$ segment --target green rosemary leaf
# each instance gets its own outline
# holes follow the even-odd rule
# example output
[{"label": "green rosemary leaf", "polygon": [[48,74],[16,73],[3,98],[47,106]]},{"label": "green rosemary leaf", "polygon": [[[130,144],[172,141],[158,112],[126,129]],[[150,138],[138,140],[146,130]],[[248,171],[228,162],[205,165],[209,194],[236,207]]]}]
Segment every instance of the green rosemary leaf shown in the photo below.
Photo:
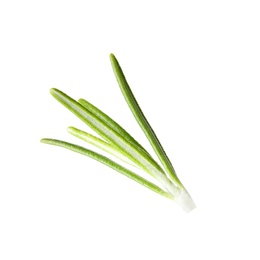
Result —
[{"label": "green rosemary leaf", "polygon": [[165,168],[170,177],[177,183],[182,187],[182,185],[178,178],[172,165],[170,161],[158,139],[155,133],[144,115],[133,94],[130,88],[121,68],[116,58],[113,54],[110,54],[110,58],[113,70],[123,95],[125,99],[135,118],[146,136],[158,157]]},{"label": "green rosemary leaf", "polygon": [[89,157],[98,161],[103,164],[104,164],[113,169],[133,180],[144,186],[149,189],[167,198],[172,199],[173,199],[172,195],[167,192],[166,192],[159,187],[153,183],[140,176],[124,167],[108,158],[102,155],[90,150],[80,146],[66,142],[54,139],[49,139],[45,138],[40,141],[43,143],[62,147],[73,151]]}]

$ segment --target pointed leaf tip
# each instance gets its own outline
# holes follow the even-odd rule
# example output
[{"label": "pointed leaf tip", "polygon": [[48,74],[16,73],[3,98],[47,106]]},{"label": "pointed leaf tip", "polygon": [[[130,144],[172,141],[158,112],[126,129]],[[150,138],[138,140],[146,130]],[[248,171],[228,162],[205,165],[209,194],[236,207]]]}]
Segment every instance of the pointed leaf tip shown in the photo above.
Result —
[{"label": "pointed leaf tip", "polygon": [[58,92],[61,92],[59,90],[55,88],[51,88],[50,90],[50,94],[54,97],[56,96]]},{"label": "pointed leaf tip", "polygon": [[42,143],[46,143],[47,138],[46,140],[46,138],[43,138],[39,141]]},{"label": "pointed leaf tip", "polygon": [[111,63],[117,62],[117,60],[114,54],[112,52],[110,55],[110,59]]}]

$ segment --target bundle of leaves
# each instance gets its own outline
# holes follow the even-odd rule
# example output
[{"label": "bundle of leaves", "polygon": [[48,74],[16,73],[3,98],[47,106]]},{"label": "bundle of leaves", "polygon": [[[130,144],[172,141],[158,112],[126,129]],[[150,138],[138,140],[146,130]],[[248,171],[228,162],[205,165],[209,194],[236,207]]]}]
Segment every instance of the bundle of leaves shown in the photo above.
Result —
[{"label": "bundle of leaves", "polygon": [[158,139],[143,113],[134,96],[128,84],[121,68],[115,56],[112,53],[110,56],[111,64],[120,88],[124,97],[136,120],[146,136],[160,161],[160,164],[151,156],[149,152],[124,129],[110,117],[89,102],[83,99],[75,100],[58,89],[51,89],[50,91],[54,98],[56,99],[96,132],[100,137],[95,136],[91,134],[73,127],[68,127],[68,132],[81,139],[120,159],[125,162],[136,166],[152,176],[155,182],[159,182],[163,188],[137,174],[128,168],[103,155],[78,145],[55,139],[43,138],[41,142],[66,148],[94,159],[106,165],[157,193],[169,199],[176,201],[187,213],[196,207],[188,192],[180,181],[170,161]]}]

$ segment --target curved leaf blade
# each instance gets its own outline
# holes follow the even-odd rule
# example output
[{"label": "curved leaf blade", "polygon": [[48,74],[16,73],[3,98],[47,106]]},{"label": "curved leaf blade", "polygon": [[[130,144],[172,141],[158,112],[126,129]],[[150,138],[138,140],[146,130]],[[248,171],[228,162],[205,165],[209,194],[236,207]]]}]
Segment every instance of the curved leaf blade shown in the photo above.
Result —
[{"label": "curved leaf blade", "polygon": [[146,136],[158,157],[169,175],[169,176],[181,186],[182,185],[177,176],[172,164],[169,159],[160,142],[141,109],[132,92],[130,87],[118,62],[116,58],[113,54],[110,54],[110,59],[113,70],[120,88],[123,95],[126,101],[136,120]]},{"label": "curved leaf blade", "polygon": [[91,150],[84,148],[84,147],[73,144],[59,140],[53,139],[44,138],[40,141],[43,143],[62,147],[81,154],[89,157],[100,162],[101,163],[113,169],[118,172],[135,181],[149,189],[167,198],[172,199],[173,199],[172,195],[167,192],[166,192],[159,187],[153,183],[140,176],[124,167],[108,158]]}]

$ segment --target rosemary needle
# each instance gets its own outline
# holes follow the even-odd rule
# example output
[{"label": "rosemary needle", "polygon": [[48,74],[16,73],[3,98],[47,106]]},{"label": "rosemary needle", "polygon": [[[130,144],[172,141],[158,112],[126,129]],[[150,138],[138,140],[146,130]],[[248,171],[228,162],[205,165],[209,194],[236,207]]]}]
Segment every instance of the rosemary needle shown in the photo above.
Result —
[{"label": "rosemary needle", "polygon": [[156,185],[142,177],[138,175],[117,163],[106,157],[102,155],[90,150],[80,146],[66,142],[54,139],[43,138],[41,141],[43,143],[62,147],[81,154],[87,156],[104,164],[117,171],[135,181],[155,192],[167,198],[172,199],[172,196],[168,193],[166,192]]}]

